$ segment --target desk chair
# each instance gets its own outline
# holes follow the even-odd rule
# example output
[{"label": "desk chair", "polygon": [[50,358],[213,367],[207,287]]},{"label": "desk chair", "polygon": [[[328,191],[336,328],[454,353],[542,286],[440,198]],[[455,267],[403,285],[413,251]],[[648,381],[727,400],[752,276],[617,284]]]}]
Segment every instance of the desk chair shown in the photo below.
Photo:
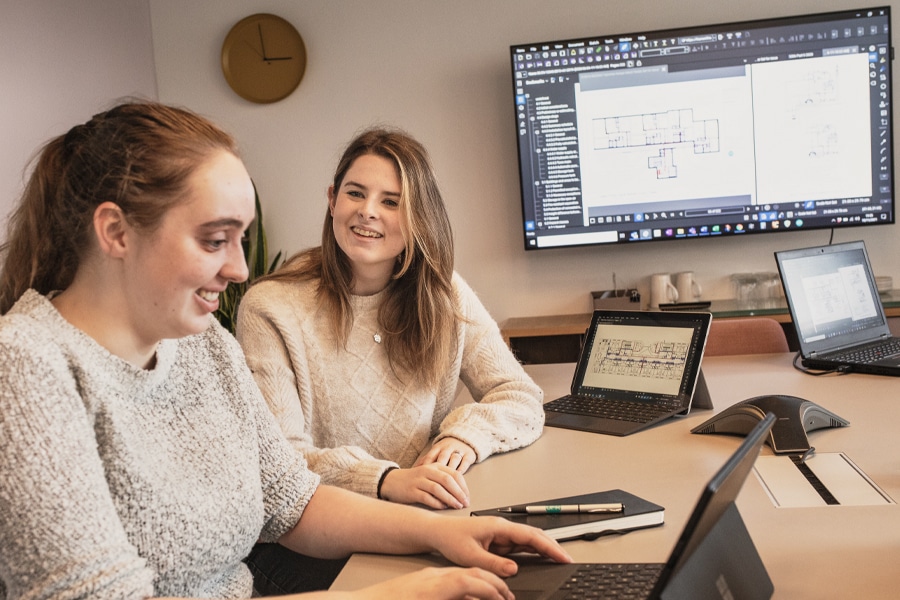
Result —
[{"label": "desk chair", "polygon": [[783,328],[780,323],[771,318],[753,317],[746,318],[712,319],[704,356],[719,356],[749,354],[782,353],[791,351]]}]

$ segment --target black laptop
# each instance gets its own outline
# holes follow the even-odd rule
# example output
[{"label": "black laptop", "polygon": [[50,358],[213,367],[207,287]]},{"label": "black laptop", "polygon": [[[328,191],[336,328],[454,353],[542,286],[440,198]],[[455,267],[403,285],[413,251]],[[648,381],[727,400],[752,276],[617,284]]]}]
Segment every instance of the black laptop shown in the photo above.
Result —
[{"label": "black laptop", "polygon": [[796,329],[803,366],[814,369],[851,371],[884,375],[900,376],[900,338],[892,337],[877,289],[875,279],[863,241],[777,252],[775,256],[792,319]]},{"label": "black laptop", "polygon": [[[518,600],[532,600],[576,598],[641,598],[669,600],[721,600],[725,598],[739,598],[743,600],[764,600],[770,598],[774,590],[773,585],[735,505],[735,501],[775,420],[775,416],[770,412],[747,436],[736,451],[706,485],[666,563],[586,563],[562,565],[543,562],[521,563],[518,574],[506,581]],[[607,589],[604,579],[611,581]]]},{"label": "black laptop", "polygon": [[544,404],[546,425],[620,436],[628,435],[678,414],[687,414],[692,406],[712,408],[700,368],[711,319],[710,313],[695,312],[596,310],[586,334],[574,375],[569,394]]}]

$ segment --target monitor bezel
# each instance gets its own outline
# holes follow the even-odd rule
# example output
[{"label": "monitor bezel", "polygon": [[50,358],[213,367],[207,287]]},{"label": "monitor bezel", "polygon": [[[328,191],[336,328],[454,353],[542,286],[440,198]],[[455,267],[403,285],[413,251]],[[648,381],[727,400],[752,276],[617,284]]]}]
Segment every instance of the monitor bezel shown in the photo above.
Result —
[{"label": "monitor bezel", "polygon": [[[689,225],[684,221],[683,230],[672,235],[643,237],[652,227],[623,228],[616,233],[615,239],[576,241],[572,240],[557,244],[548,243],[555,236],[545,234],[541,236],[529,235],[530,210],[534,210],[534,200],[525,189],[526,173],[522,164],[526,157],[522,136],[518,134],[519,114],[514,108],[516,127],[520,217],[525,251],[531,251],[586,247],[600,247],[645,242],[693,239],[729,239],[745,235],[752,235],[861,227],[865,228],[896,223],[896,190],[894,185],[893,144],[893,119],[889,109],[886,129],[889,140],[889,169],[887,175],[890,186],[890,200],[871,222],[824,223],[818,222],[798,227],[758,228],[749,229],[740,225],[721,229],[716,233],[691,231]],[[872,11],[887,19],[889,52],[887,64],[887,107],[892,106],[892,66],[893,56],[891,6],[877,6],[836,11],[810,12],[783,16],[718,23],[712,23],[627,33],[575,37],[522,44],[514,44],[508,47],[513,76],[513,98],[516,105],[516,54],[524,48],[577,44],[599,39],[614,40],[638,38],[675,37],[685,33],[698,34],[715,32],[727,29],[751,28],[756,29],[808,23],[820,23],[857,16]],[[877,198],[877,189],[873,189],[871,199]],[[877,175],[873,172],[873,183]]]}]

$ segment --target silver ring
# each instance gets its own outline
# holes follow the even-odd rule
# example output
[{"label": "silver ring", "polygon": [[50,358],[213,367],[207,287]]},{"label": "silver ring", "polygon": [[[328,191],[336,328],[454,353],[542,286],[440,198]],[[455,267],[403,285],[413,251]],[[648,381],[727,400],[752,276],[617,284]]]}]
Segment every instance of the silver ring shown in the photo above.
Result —
[{"label": "silver ring", "polygon": [[451,457],[453,455],[460,455],[461,457],[462,453],[459,451],[452,451],[451,453]]}]

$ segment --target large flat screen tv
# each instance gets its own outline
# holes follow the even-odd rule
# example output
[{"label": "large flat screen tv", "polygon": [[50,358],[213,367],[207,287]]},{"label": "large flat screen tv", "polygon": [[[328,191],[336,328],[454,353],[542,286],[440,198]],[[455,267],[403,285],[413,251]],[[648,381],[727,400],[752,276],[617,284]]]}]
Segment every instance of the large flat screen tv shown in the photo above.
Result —
[{"label": "large flat screen tv", "polygon": [[894,223],[891,45],[890,11],[888,6],[819,14],[514,45],[510,49],[513,77],[525,249],[697,238]]}]

